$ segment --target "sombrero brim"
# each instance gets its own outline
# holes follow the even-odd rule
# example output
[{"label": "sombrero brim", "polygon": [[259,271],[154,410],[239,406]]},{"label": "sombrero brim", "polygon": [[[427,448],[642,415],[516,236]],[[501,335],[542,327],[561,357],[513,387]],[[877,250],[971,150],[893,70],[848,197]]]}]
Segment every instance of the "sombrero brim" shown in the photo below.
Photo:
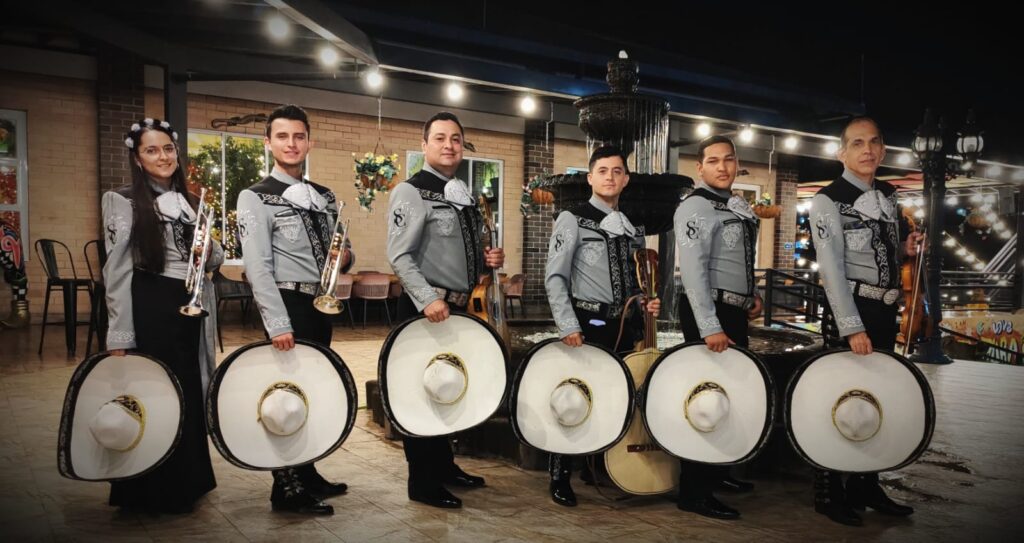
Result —
[{"label": "sombrero brim", "polygon": [[[509,406],[514,433],[522,443],[546,452],[559,454],[584,455],[600,453],[615,445],[626,433],[632,419],[635,389],[630,371],[622,359],[603,347],[588,343],[576,348],[564,345],[558,338],[537,343],[528,353],[514,376]],[[589,417],[579,425],[568,428],[558,423],[550,407],[550,396],[555,387],[565,379],[575,377],[588,384],[592,394],[592,407]]]},{"label": "sombrero brim", "polygon": [[[183,414],[183,395],[177,379],[165,364],[151,357],[139,353],[113,357],[106,351],[89,357],[80,364],[70,380],[65,398],[58,439],[58,466],[61,474],[69,478],[90,481],[119,481],[141,476],[155,469],[170,456],[180,437]],[[136,446],[127,452],[107,449],[94,439],[89,429],[90,420],[102,405],[120,395],[130,395],[139,399],[145,408],[146,418],[142,437]]]},{"label": "sombrero brim", "polygon": [[[378,375],[384,410],[393,425],[400,433],[415,437],[443,436],[471,428],[485,421],[494,414],[504,400],[506,394],[508,355],[505,346],[492,328],[478,318],[456,313],[441,323],[432,323],[421,315],[405,321],[392,330],[385,341],[379,358]],[[468,378],[465,393],[457,403],[443,405],[432,401],[423,387],[423,372],[433,356],[442,353],[454,353],[463,360]]]},{"label": "sombrero brim", "polygon": [[[354,427],[358,398],[354,379],[341,357],[331,349],[306,340],[296,340],[295,349],[281,352],[275,349],[270,341],[257,342],[240,348],[226,358],[213,375],[207,401],[207,412],[209,432],[216,447],[227,460],[238,467],[253,470],[281,469],[315,462],[327,456],[339,448]],[[283,436],[274,434],[266,430],[258,419],[259,398],[269,386],[281,381],[296,383],[309,401],[306,423],[292,435]]]},{"label": "sombrero brim", "polygon": [[[896,470],[911,463],[921,455],[930,443],[935,421],[934,401],[930,387],[920,370],[912,363],[894,353],[877,350],[870,355],[861,356],[845,349],[823,353],[810,359],[796,370],[787,388],[786,416],[788,433],[795,449],[804,459],[817,468],[852,473],[864,473]],[[869,439],[857,442],[846,439],[836,428],[832,419],[832,409],[839,396],[852,389],[867,390],[877,399],[881,407],[882,421],[879,432]]]},{"label": "sombrero brim", "polygon": [[[733,346],[721,353],[710,352],[703,342],[690,342],[672,348],[663,353],[653,365],[644,384],[643,410],[645,425],[656,444],[673,456],[693,462],[721,465],[744,463],[757,455],[768,439],[774,418],[775,392],[771,376],[761,360],[745,349]],[[730,406],[727,416],[710,432],[701,432],[694,428],[685,417],[685,404],[689,392],[705,381],[717,383],[726,391]]]}]

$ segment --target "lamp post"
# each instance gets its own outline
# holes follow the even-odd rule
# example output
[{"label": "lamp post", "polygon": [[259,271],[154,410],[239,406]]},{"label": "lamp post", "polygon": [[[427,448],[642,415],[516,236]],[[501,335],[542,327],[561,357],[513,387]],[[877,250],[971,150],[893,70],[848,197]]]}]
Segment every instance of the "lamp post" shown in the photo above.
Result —
[{"label": "lamp post", "polygon": [[944,151],[945,145],[942,119],[937,117],[931,110],[926,110],[923,123],[916,131],[912,146],[923,174],[925,197],[928,203],[926,268],[928,281],[926,303],[930,310],[931,325],[928,329],[930,335],[922,340],[917,351],[912,358],[915,362],[945,364],[953,362],[942,350],[940,326],[942,319],[940,284],[942,265],[942,233],[945,229],[944,218],[944,203],[947,177],[962,174],[970,178],[983,147],[983,139],[977,127],[973,111],[969,111],[965,125],[958,135],[955,147],[963,161],[948,160]]}]

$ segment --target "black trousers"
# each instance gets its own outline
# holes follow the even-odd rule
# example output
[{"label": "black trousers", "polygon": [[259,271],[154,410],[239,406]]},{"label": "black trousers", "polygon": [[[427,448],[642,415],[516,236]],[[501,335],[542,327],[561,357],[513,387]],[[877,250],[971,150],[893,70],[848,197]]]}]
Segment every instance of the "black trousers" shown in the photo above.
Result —
[{"label": "black trousers", "polygon": [[[292,326],[294,339],[307,340],[330,348],[333,331],[330,316],[315,309],[313,305],[314,296],[290,290],[279,290]],[[322,480],[313,463],[294,468],[302,482],[308,485]],[[276,502],[284,499],[284,493],[277,483],[279,479],[275,477],[275,483],[272,489],[271,501]]]},{"label": "black trousers", "polygon": [[[681,499],[692,499],[707,496],[729,473],[729,468],[725,466],[717,466],[682,460],[681,465],[679,492]],[[743,309],[720,302],[715,302],[716,313],[723,331],[736,345],[744,348],[749,346],[749,326],[747,314]],[[678,300],[678,316],[682,331],[687,341],[694,341],[701,338],[694,313],[687,296],[683,293]]]},{"label": "black trousers", "polygon": [[[634,350],[635,343],[643,338],[643,315],[638,305],[626,318],[626,322],[622,325],[621,317],[607,318],[597,313],[574,307],[573,310],[581,328],[581,332],[586,342],[600,345],[620,355],[626,355]],[[551,454],[549,460],[549,474],[552,481],[569,481],[574,467],[580,467],[586,457],[558,454]],[[603,470],[603,455],[595,455],[595,470]],[[620,324],[623,328],[620,340],[619,336]]]},{"label": "black trousers", "polygon": [[110,505],[141,508],[155,512],[187,512],[197,499],[216,487],[208,448],[205,412],[205,395],[202,385],[199,358],[199,345],[203,319],[186,317],[179,313],[180,306],[187,304],[190,297],[184,286],[184,281],[172,279],[158,274],[135,270],[132,280],[132,307],[137,346],[136,351],[156,358],[166,364],[181,384],[184,401],[184,415],[180,440],[167,460],[150,473],[129,480],[111,483]]},{"label": "black trousers", "polygon": [[[403,436],[403,442],[405,455],[409,468],[409,476],[408,483],[410,488],[430,492],[435,490],[440,486],[453,474],[455,469],[454,456],[448,436],[421,437]],[[404,292],[397,302],[397,313],[400,319],[412,318],[420,313],[416,308],[408,294]],[[452,313],[465,313],[465,308],[461,308],[448,304]]]}]

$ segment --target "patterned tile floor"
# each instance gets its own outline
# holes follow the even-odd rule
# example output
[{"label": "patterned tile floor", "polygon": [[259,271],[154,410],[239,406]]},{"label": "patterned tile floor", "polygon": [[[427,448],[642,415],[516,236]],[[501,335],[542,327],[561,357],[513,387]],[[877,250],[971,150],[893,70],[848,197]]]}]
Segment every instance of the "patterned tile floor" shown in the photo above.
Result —
[{"label": "patterned tile floor", "polygon": [[[571,510],[554,505],[547,497],[546,473],[523,470],[502,460],[459,457],[458,462],[469,472],[487,476],[488,488],[459,493],[467,505],[460,511],[442,511],[408,501],[405,494],[406,466],[399,442],[388,441],[361,409],[356,428],[341,449],[317,466],[329,479],[349,482],[349,494],[332,499],[337,512],[333,517],[313,518],[269,511],[270,475],[235,468],[210,448],[219,487],[202,499],[193,514],[152,516],[126,513],[105,505],[109,485],[63,479],[55,466],[56,432],[67,381],[79,359],[66,358],[61,330],[50,328],[42,356],[36,354],[39,328],[0,331],[0,498],[0,537],[6,540],[201,541],[599,541],[705,541],[875,540],[908,541],[1013,540],[1024,535],[1024,416],[1024,368],[965,362],[923,368],[933,386],[938,406],[938,424],[930,451],[916,464],[886,478],[892,495],[918,509],[909,519],[892,519],[868,512],[864,528],[841,527],[812,512],[810,484],[806,478],[775,477],[756,480],[757,491],[749,495],[721,497],[744,513],[738,522],[715,521],[679,511],[668,498],[641,498],[608,502],[592,488],[576,483],[581,506]],[[363,330],[337,326],[333,346],[350,366],[363,394],[363,382],[375,377],[377,354],[387,328],[377,325]],[[262,338],[262,332],[230,320],[225,325],[225,351]],[[84,328],[79,329],[79,353],[84,352]]]}]

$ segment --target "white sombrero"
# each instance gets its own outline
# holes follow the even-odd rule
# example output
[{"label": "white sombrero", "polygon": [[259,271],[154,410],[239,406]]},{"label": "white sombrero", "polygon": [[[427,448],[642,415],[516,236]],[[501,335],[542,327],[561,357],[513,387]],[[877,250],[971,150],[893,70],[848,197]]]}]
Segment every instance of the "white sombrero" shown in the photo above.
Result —
[{"label": "white sombrero", "polygon": [[216,447],[227,460],[239,467],[255,470],[271,470],[311,463],[326,457],[340,446],[353,427],[358,403],[355,383],[343,360],[330,349],[308,341],[297,340],[294,350],[277,351],[268,340],[240,348],[227,357],[214,373],[207,401],[208,429]]},{"label": "white sombrero", "polygon": [[549,453],[580,455],[594,454],[608,449],[624,436],[632,419],[635,386],[629,370],[620,358],[604,348],[589,344],[574,348],[564,345],[559,339],[550,339],[536,345],[528,352],[513,381],[510,403],[510,415],[514,432],[523,443]]},{"label": "white sombrero", "polygon": [[440,323],[431,323],[423,316],[418,316],[399,325],[388,335],[380,355],[378,372],[383,407],[397,430],[406,435],[418,437],[441,436],[472,428],[493,415],[505,397],[507,381],[507,353],[500,339],[486,323],[472,316],[457,314]]},{"label": "white sombrero", "polygon": [[90,356],[77,368],[68,386],[59,430],[58,461],[60,474],[68,478],[92,481],[115,481],[140,476],[159,466],[172,452],[179,439],[183,414],[183,396],[178,381],[162,362],[144,355],[112,356],[105,352]]},{"label": "white sombrero", "polygon": [[855,473],[895,470],[912,462],[924,451],[930,441],[934,425],[934,403],[930,387],[918,368],[905,359],[887,351],[876,351],[866,356],[857,355],[848,350],[829,352],[810,359],[797,369],[788,386],[786,413],[790,438],[797,452],[813,465],[821,469]]},{"label": "white sombrero", "polygon": [[763,363],[755,356],[742,348],[732,347],[721,353],[712,352],[701,342],[681,345],[664,352],[651,368],[645,383],[643,413],[646,426],[653,440],[668,453],[686,460],[703,463],[727,465],[745,462],[757,454],[768,438],[774,415],[775,393],[771,378]]}]

